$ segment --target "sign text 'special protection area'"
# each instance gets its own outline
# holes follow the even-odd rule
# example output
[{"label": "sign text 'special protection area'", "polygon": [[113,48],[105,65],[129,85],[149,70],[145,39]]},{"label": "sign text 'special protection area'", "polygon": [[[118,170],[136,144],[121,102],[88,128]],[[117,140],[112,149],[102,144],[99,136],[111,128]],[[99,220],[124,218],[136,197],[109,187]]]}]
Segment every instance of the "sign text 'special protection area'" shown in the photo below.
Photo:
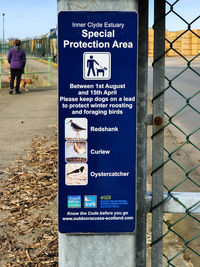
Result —
[{"label": "sign text 'special protection area'", "polygon": [[104,233],[131,232],[135,231],[136,189],[136,95],[137,59],[137,12],[59,12],[58,24],[59,70],[59,164],[59,231],[63,233]]}]

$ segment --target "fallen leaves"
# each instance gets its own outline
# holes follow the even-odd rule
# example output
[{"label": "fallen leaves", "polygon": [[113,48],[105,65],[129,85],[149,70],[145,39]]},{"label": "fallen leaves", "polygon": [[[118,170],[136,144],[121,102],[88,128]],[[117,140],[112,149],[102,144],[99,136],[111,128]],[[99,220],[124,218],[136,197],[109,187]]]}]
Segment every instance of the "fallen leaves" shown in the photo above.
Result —
[{"label": "fallen leaves", "polygon": [[57,143],[55,135],[53,141],[49,138],[43,137],[32,140],[32,149],[23,159],[18,159],[14,167],[7,170],[8,178],[1,183],[0,198],[0,208],[1,212],[0,221],[0,259],[3,266],[33,266],[37,267],[50,266],[58,266],[57,223],[56,199],[57,193]]}]

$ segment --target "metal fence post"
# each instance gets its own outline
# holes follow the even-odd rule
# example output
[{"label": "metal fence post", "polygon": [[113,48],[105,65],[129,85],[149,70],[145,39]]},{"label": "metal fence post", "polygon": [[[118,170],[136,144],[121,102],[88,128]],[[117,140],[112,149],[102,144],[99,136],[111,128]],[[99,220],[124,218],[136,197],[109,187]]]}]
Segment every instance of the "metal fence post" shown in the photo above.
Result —
[{"label": "metal fence post", "polygon": [[163,153],[164,131],[162,130],[162,126],[164,114],[164,95],[162,92],[164,89],[165,61],[165,1],[155,0],[154,5],[154,52],[153,75],[153,116],[154,120],[153,133],[152,161],[152,228],[152,267],[162,267],[162,246],[163,224],[163,205],[159,205],[163,198],[163,170],[162,166],[163,160]]},{"label": "metal fence post", "polygon": [[24,78],[27,78],[27,64],[25,65],[24,74]]},{"label": "metal fence post", "polygon": [[48,84],[50,87],[51,83],[51,59],[52,58],[48,57]]},{"label": "metal fence post", "polygon": [[1,75],[2,69],[2,60],[0,60],[0,89],[2,89],[2,73]]},{"label": "metal fence post", "polygon": [[137,138],[137,221],[136,244],[136,267],[142,267],[146,266],[146,205],[145,201],[146,189],[146,180],[147,172],[146,174],[147,164],[147,157],[146,153],[147,149],[147,127],[145,121],[147,114],[147,90],[148,68],[148,0],[139,1],[138,5],[139,21],[139,32],[138,55],[138,88],[137,97],[138,101],[137,110],[137,123],[138,127]]}]

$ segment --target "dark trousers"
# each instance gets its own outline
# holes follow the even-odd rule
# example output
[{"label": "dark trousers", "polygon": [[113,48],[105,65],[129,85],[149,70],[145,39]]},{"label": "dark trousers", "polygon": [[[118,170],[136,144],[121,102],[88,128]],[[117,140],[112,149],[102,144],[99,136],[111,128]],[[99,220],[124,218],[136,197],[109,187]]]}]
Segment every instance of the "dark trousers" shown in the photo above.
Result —
[{"label": "dark trousers", "polygon": [[20,84],[21,79],[22,71],[21,69],[10,69],[11,71],[11,76],[10,85],[10,89],[13,90],[14,86],[14,81],[16,76],[16,92],[19,92]]}]

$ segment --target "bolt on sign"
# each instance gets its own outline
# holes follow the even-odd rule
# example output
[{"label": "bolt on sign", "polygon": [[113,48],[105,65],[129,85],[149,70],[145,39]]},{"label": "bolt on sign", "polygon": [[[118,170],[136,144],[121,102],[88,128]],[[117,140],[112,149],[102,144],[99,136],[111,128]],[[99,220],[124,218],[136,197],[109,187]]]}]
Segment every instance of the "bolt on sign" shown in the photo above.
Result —
[{"label": "bolt on sign", "polygon": [[58,25],[59,72],[59,232],[64,233],[100,233],[131,232],[135,231],[136,187],[136,91],[137,57],[137,23],[138,17],[136,12],[70,12],[59,12]]}]

